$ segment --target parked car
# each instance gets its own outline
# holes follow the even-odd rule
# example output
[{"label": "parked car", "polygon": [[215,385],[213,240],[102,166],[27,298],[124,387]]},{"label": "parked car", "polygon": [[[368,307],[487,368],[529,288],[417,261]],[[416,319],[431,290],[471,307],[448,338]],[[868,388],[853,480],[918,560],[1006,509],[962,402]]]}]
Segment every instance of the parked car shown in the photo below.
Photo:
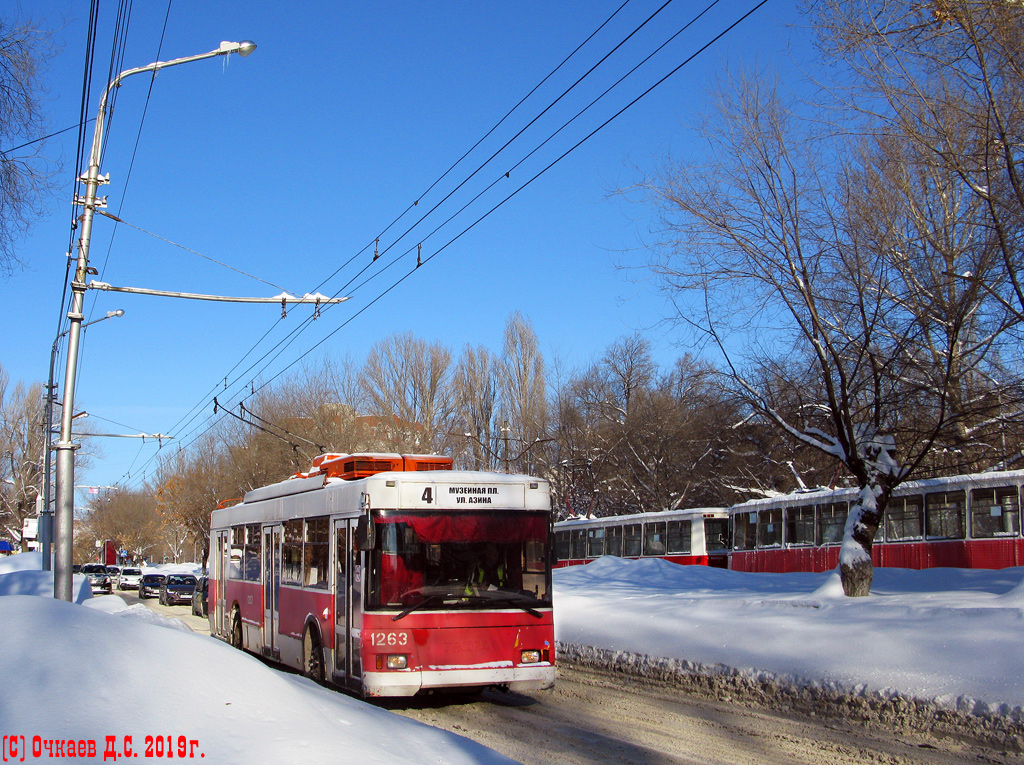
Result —
[{"label": "parked car", "polygon": [[155,597],[160,594],[160,590],[166,578],[165,574],[148,573],[150,574],[143,574],[140,580],[139,587],[139,598],[144,599],[148,597]]},{"label": "parked car", "polygon": [[105,592],[109,594],[112,590],[111,579],[107,572],[106,568],[103,564],[95,563],[82,565],[81,574],[87,577],[93,593],[100,592]]},{"label": "parked car", "polygon": [[120,576],[117,584],[117,588],[122,591],[126,589],[138,589],[140,580],[142,576],[141,568],[135,568],[127,567],[121,570]]},{"label": "parked car", "polygon": [[159,600],[162,605],[173,605],[191,603],[194,591],[197,585],[197,578],[189,574],[168,574],[159,591]]},{"label": "parked car", "polygon": [[73,574],[81,574],[82,564],[73,564],[72,569]]},{"label": "parked car", "polygon": [[121,567],[114,565],[106,565],[106,570],[111,579],[112,586],[116,587],[121,573]]},{"label": "parked car", "polygon": [[208,616],[208,576],[201,576],[198,581],[192,596],[192,614],[197,616],[204,617]]}]

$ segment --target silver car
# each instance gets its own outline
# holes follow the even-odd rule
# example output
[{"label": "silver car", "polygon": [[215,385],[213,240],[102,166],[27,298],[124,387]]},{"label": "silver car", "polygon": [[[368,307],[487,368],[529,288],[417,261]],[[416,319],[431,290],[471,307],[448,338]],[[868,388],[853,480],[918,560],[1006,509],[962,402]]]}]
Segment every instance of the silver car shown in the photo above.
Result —
[{"label": "silver car", "polygon": [[142,574],[141,569],[127,567],[122,569],[117,586],[118,590],[134,589],[138,589]]}]

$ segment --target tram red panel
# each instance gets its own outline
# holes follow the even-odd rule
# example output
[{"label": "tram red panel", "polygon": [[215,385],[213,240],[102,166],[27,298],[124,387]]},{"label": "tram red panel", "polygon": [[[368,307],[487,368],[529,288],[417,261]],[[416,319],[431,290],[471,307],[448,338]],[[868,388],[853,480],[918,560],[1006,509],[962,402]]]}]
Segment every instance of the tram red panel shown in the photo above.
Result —
[{"label": "tram red panel", "polygon": [[968,561],[966,565],[972,568],[999,569],[1021,565],[1022,544],[1020,540],[1010,539],[987,539],[983,540],[973,540],[968,543],[967,552]]}]

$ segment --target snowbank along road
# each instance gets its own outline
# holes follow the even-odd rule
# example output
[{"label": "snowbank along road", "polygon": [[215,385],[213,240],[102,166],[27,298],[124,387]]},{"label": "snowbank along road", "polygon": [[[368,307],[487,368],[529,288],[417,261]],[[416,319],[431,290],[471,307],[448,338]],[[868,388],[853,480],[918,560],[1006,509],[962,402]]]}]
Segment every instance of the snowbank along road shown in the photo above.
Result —
[{"label": "snowbank along road", "polygon": [[987,763],[1024,764],[1024,756],[1011,749],[1021,738],[991,736],[979,741],[969,724],[963,728],[950,721],[931,730],[879,721],[849,721],[842,718],[773,709],[769,699],[738,699],[736,691],[705,686],[705,692],[684,690],[674,684],[563,664],[554,690],[527,696],[489,691],[480,696],[459,700],[451,697],[389,705],[396,712],[476,740],[527,765],[612,763],[765,765],[798,763],[829,765],[864,763],[893,765]]}]

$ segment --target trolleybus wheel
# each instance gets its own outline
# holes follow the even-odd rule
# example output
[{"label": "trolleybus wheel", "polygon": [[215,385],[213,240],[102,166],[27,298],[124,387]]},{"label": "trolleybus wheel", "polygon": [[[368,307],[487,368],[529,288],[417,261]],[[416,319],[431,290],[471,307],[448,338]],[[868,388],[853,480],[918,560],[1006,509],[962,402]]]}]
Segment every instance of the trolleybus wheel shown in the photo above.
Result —
[{"label": "trolleybus wheel", "polygon": [[242,649],[242,628],[240,616],[237,610],[234,610],[232,617],[232,623],[230,637],[230,644],[237,649]]},{"label": "trolleybus wheel", "polygon": [[303,674],[317,683],[324,682],[324,668],[323,651],[318,637],[313,629],[307,627],[304,633],[303,642]]}]

